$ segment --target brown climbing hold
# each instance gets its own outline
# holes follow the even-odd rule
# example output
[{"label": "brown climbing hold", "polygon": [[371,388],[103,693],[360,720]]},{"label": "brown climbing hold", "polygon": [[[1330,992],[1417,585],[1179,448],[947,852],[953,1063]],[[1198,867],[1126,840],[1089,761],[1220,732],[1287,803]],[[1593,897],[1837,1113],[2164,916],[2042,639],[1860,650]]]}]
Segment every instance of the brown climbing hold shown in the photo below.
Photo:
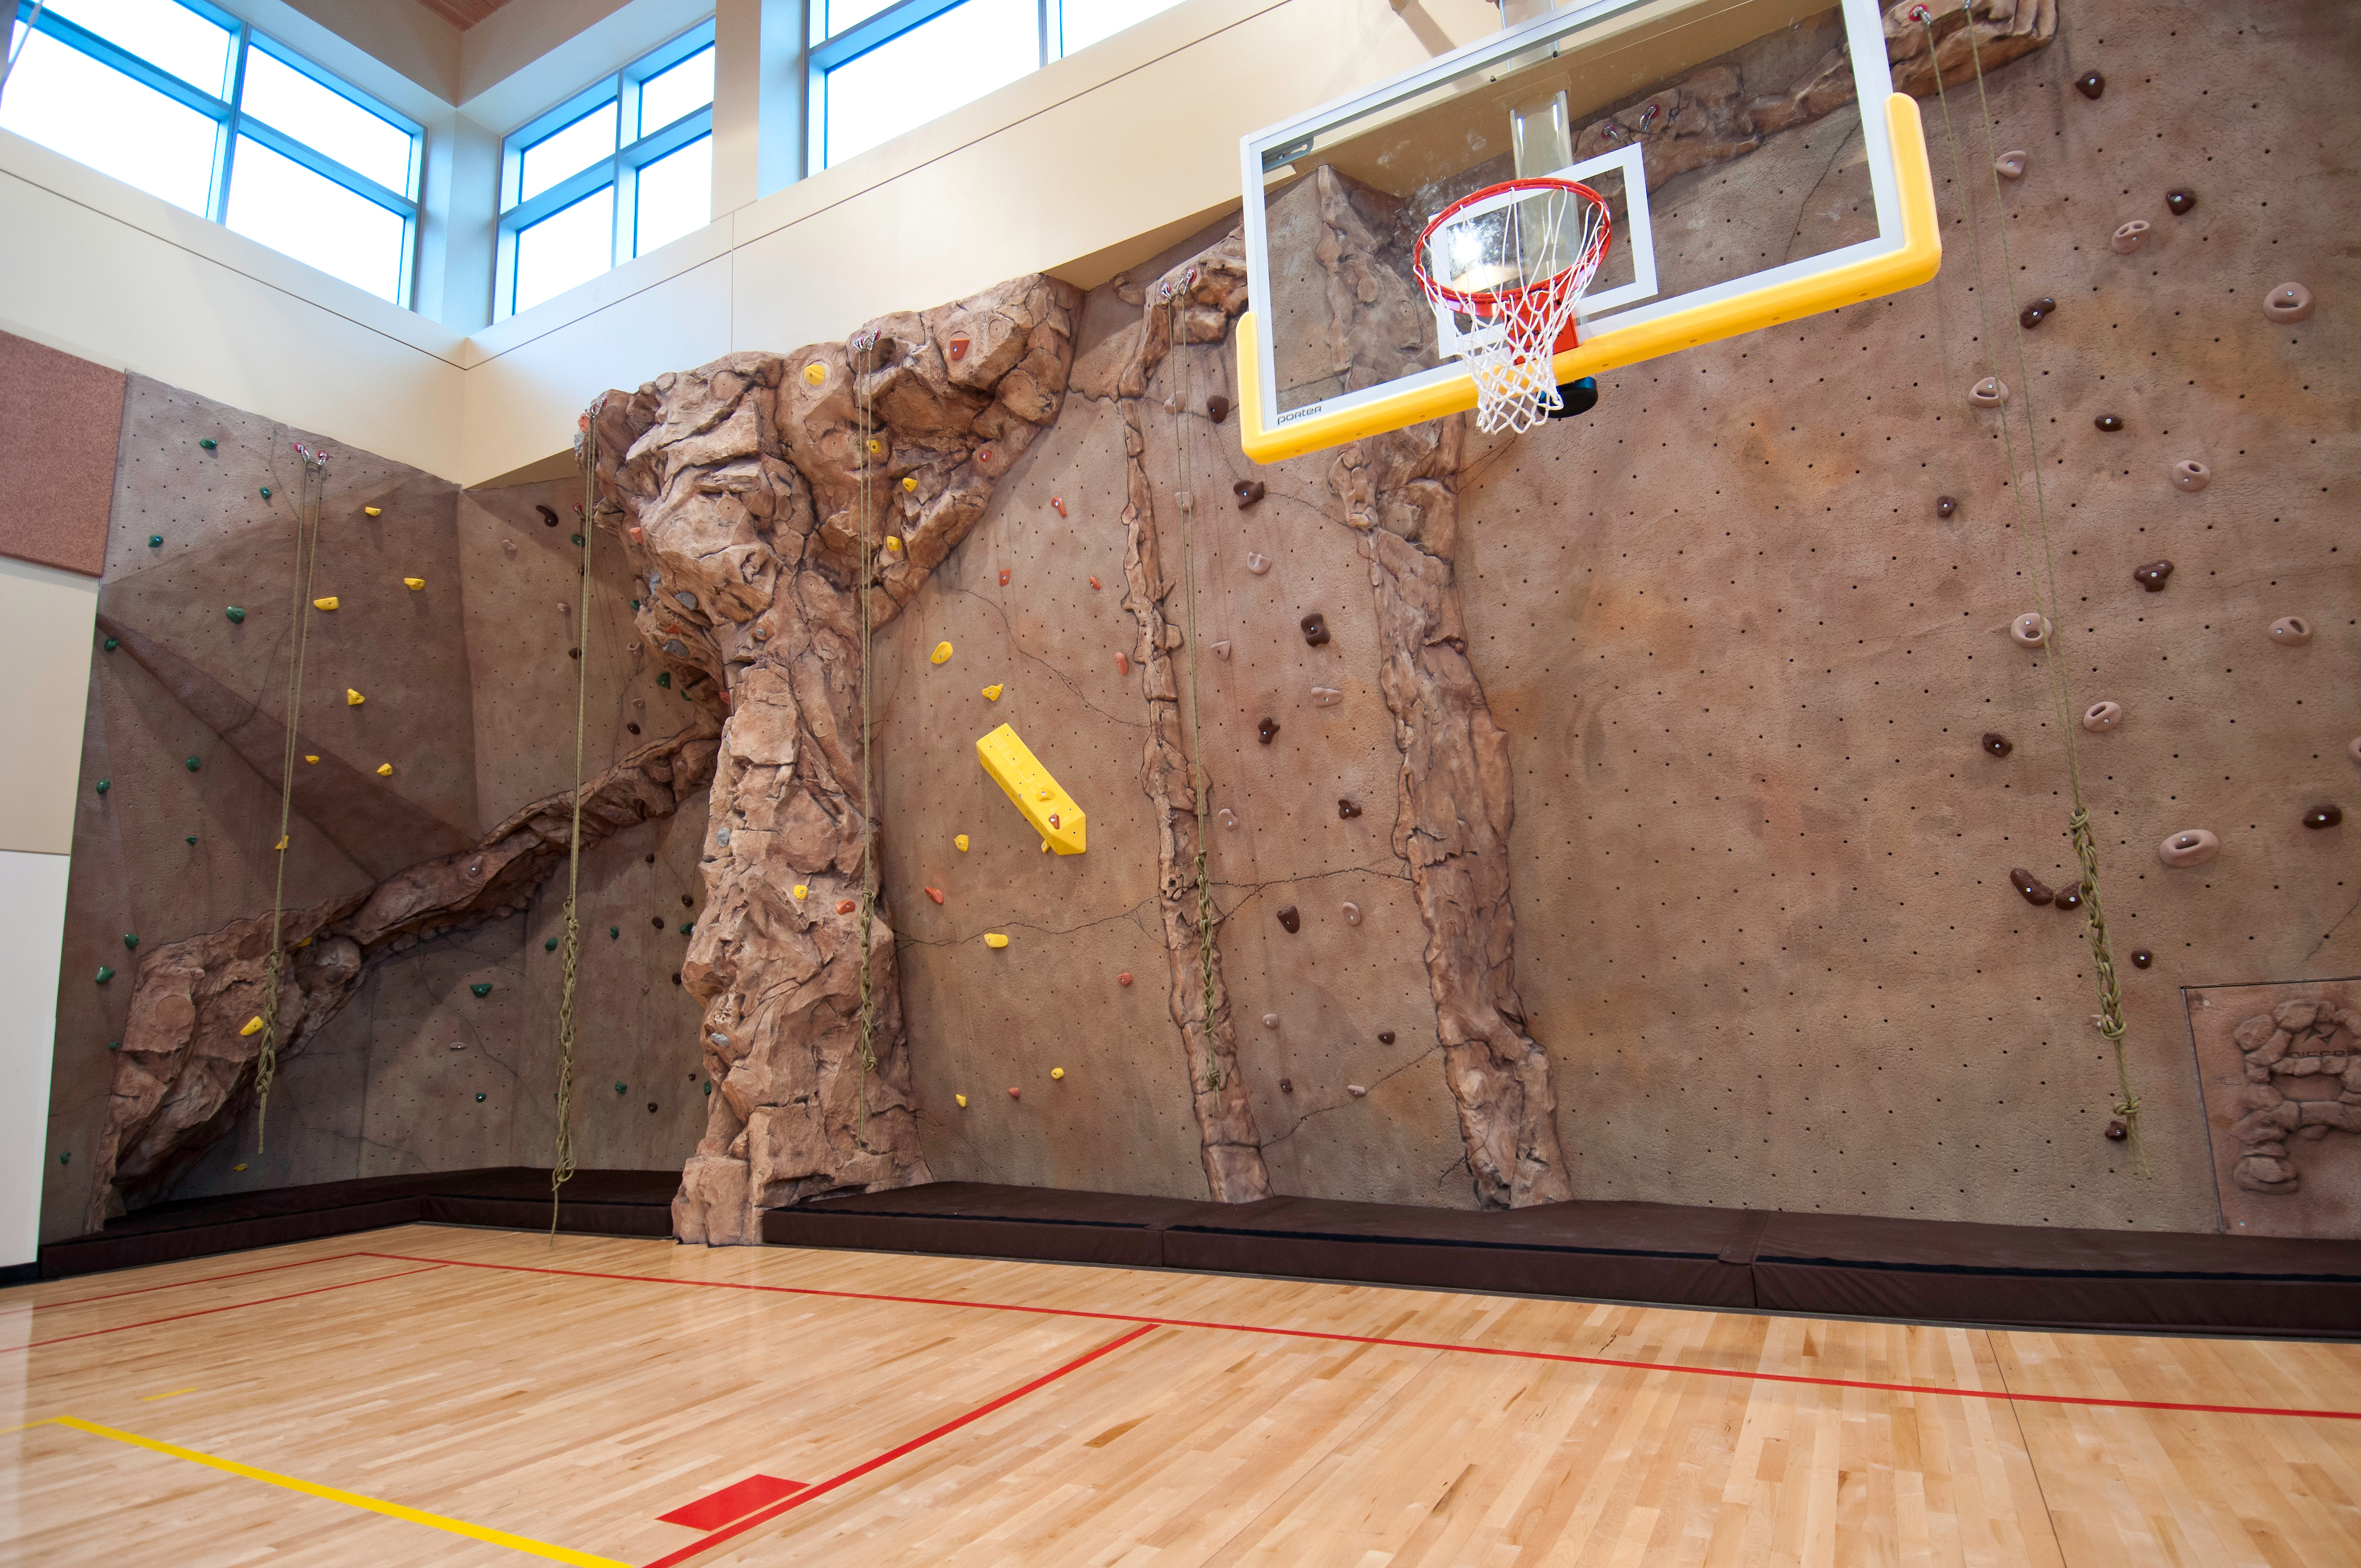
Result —
[{"label": "brown climbing hold", "polygon": [[1283,1077],[1279,1081],[1279,1088],[1282,1093],[1292,1093],[1291,1080]]},{"label": "brown climbing hold", "polygon": [[2182,460],[2173,466],[2170,475],[2173,485],[2185,492],[2192,493],[2203,490],[2210,483],[2210,470],[2204,464],[2192,460]]},{"label": "brown climbing hold", "polygon": [[2056,894],[2054,901],[2056,907],[2062,911],[2070,911],[2079,908],[2082,902],[2082,895],[2079,888],[2070,887]]},{"label": "brown climbing hold", "polygon": [[2302,646],[2308,644],[2312,636],[2307,621],[2299,616],[2287,616],[2274,621],[2268,629],[2268,634],[2274,641],[2284,646]]},{"label": "brown climbing hold", "polygon": [[2150,967],[2153,961],[2153,955],[2148,949],[2138,948],[2133,950],[2130,955],[2131,960],[2136,968],[2145,970]]},{"label": "brown climbing hold", "polygon": [[2020,313],[2020,325],[2027,330],[2036,327],[2049,314],[2054,313],[2058,307],[2054,297],[2044,296],[2027,304]]},{"label": "brown climbing hold", "polygon": [[1133,982],[1133,975],[1128,971],[1118,972],[1117,979],[1119,985],[1128,988]]},{"label": "brown climbing hold", "polygon": [[2133,576],[2148,593],[2162,592],[2174,569],[2173,564],[2168,558],[2159,560],[2136,567]]},{"label": "brown climbing hold", "polygon": [[2176,215],[2183,215],[2197,205],[2198,200],[2194,192],[2186,189],[2177,189],[2167,192],[2166,199],[2167,207]]},{"label": "brown climbing hold", "polygon": [[546,527],[553,528],[559,526],[560,520],[555,510],[546,505],[535,503],[535,510],[541,515]]},{"label": "brown climbing hold", "polygon": [[836,911],[840,915],[852,913],[856,906],[854,901],[847,899],[839,901]]},{"label": "brown climbing hold", "polygon": [[1232,406],[1228,398],[1218,393],[1208,398],[1206,407],[1208,415],[1212,422],[1217,425],[1224,422]]},{"label": "brown climbing hold", "polygon": [[1340,819],[1351,819],[1362,815],[1362,808],[1349,799],[1340,798],[1338,802],[1338,809]]},{"label": "brown climbing hold", "polygon": [[943,890],[928,885],[924,887],[925,892],[938,906],[945,904],[945,895]]},{"label": "brown climbing hold", "polygon": [[2096,417],[2093,422],[2095,428],[2103,433],[2120,433],[2124,428],[2124,422],[2120,417],[2112,413],[2104,413]]},{"label": "brown climbing hold", "polygon": [[1396,1036],[1393,1031],[1389,1030],[1379,1031],[1378,1037],[1381,1043],[1389,1045],[1394,1042]]},{"label": "brown climbing hold", "polygon": [[2107,699],[2092,704],[2081,717],[2082,728],[2095,733],[2111,732],[2121,725],[2125,712],[2120,704]]},{"label": "brown climbing hold", "polygon": [[1303,617],[1299,622],[1308,646],[1315,647],[1326,644],[1330,640],[1330,635],[1321,613],[1315,611]]},{"label": "brown climbing hold", "polygon": [[1978,380],[1970,389],[1969,398],[1973,405],[1984,408],[1998,407],[2004,403],[2007,395],[2007,386],[1996,377],[1988,376]]},{"label": "brown climbing hold", "polygon": [[1946,495],[1938,497],[1936,503],[1936,509],[1938,518],[1949,518],[1954,514],[1958,507],[1958,503],[1954,498]]},{"label": "brown climbing hold", "polygon": [[2014,181],[2021,179],[2026,171],[2029,155],[2023,149],[2014,149],[2001,155],[1994,162],[1994,170],[2004,178]]},{"label": "brown climbing hold", "polygon": [[2123,1142],[2128,1138],[2128,1130],[2125,1123],[2120,1120],[2111,1120],[2105,1130],[2105,1136],[2111,1141]]},{"label": "brown climbing hold", "polygon": [[2102,96],[2105,86],[2105,80],[2103,74],[2095,70],[2088,71],[2075,82],[2076,88],[2088,99],[2095,101]]},{"label": "brown climbing hold", "polygon": [[2026,648],[2037,648],[2045,645],[2053,629],[2050,620],[2037,612],[2028,612],[2016,618],[2011,624],[2010,630],[2013,640]]},{"label": "brown climbing hold", "polygon": [[1299,913],[1295,905],[1281,905],[1277,911],[1277,918],[1286,931],[1293,935],[1300,930],[1301,921]]},{"label": "brown climbing hold", "polygon": [[2285,324],[2301,322],[2312,315],[2315,302],[2311,291],[2300,283],[2289,282],[2278,286],[2266,298],[2263,307],[2267,318],[2274,323]]},{"label": "brown climbing hold", "polygon": [[1275,720],[1266,718],[1259,721],[1257,728],[1258,741],[1262,744],[1268,745],[1279,731],[1280,727]]},{"label": "brown climbing hold", "polygon": [[1234,486],[1234,492],[1237,499],[1239,510],[1246,510],[1261,500],[1267,492],[1265,484],[1261,481],[1239,480]]},{"label": "brown climbing hold", "polygon": [[2123,225],[2114,231],[2111,240],[2111,247],[2117,255],[2128,255],[2137,250],[2148,238],[2153,225],[2144,220],[2133,220]]},{"label": "brown climbing hold", "polygon": [[1210,644],[1217,657],[1226,661],[1231,655],[1231,642],[1227,640],[1220,640]]},{"label": "brown climbing hold", "polygon": [[947,340],[946,345],[949,358],[952,363],[958,363],[963,359],[971,345],[971,339],[965,336],[953,336]]},{"label": "brown climbing hold", "polygon": [[2013,750],[2013,743],[1996,732],[1984,732],[1981,739],[1981,745],[1987,752],[1996,757],[2006,757]]},{"label": "brown climbing hold", "polygon": [[2323,803],[2310,809],[2301,819],[2305,828],[2317,830],[2334,828],[2341,824],[2343,817],[2341,807],[2332,803]]},{"label": "brown climbing hold", "polygon": [[2029,903],[2037,905],[2049,905],[2057,895],[2028,871],[2022,868],[2012,869],[2009,875],[2011,883]]},{"label": "brown climbing hold", "polygon": [[2166,866],[2180,868],[2199,866],[2211,862],[2219,852],[2219,839],[2211,831],[2202,829],[2185,829],[2168,837],[2158,847],[2159,861]]}]

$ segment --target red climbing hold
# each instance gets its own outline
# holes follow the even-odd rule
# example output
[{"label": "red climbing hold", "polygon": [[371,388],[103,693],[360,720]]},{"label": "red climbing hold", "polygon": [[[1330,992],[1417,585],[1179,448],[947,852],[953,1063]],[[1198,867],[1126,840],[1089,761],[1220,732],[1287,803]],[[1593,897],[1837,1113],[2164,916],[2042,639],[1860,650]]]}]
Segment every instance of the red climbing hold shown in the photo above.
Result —
[{"label": "red climbing hold", "polygon": [[971,340],[964,336],[954,336],[948,340],[947,346],[950,359],[955,363],[962,361],[971,345]]},{"label": "red climbing hold", "polygon": [[1119,674],[1127,675],[1129,672],[1129,661],[1126,653],[1119,652],[1115,656],[1115,661]]},{"label": "red climbing hold", "polygon": [[939,905],[945,903],[945,895],[942,891],[932,886],[926,886],[924,890],[933,902]]},{"label": "red climbing hold", "polygon": [[1098,579],[1093,576],[1088,578],[1089,585],[1093,590],[1096,591],[1100,589],[1101,586]]},{"label": "red climbing hold", "polygon": [[1010,1086],[1007,1091],[1008,1095],[1013,1099],[1020,1098],[1020,1089],[1016,1086]]},{"label": "red climbing hold", "polygon": [[1051,499],[1051,504],[1053,508],[1062,519],[1068,516],[1067,510],[1061,497],[1054,496]]},{"label": "red climbing hold", "polygon": [[855,909],[855,902],[848,899],[839,901],[836,911],[840,914],[851,914]]},{"label": "red climbing hold", "polygon": [[1010,568],[1000,568],[998,574],[998,580],[999,586],[1005,587],[1009,585],[1011,576]]},{"label": "red climbing hold", "polygon": [[1127,987],[1133,983],[1133,975],[1128,971],[1122,971],[1116,977],[1120,985]]}]

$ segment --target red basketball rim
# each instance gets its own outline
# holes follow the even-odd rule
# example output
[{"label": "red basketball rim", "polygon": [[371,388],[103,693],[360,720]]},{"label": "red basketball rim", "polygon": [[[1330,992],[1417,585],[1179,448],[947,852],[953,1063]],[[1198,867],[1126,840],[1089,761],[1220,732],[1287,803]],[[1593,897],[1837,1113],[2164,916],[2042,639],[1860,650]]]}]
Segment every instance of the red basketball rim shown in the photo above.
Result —
[{"label": "red basketball rim", "polygon": [[[1551,177],[1522,177],[1479,189],[1452,203],[1434,216],[1424,228],[1412,259],[1416,280],[1431,301],[1457,308],[1482,321],[1516,313],[1529,298],[1539,295],[1538,304],[1554,304],[1576,273],[1594,273],[1611,236],[1611,216],[1606,200],[1595,190],[1578,181]],[[1496,290],[1457,291],[1433,279],[1424,262],[1435,233],[1465,209],[1501,193],[1519,192],[1566,191],[1595,204],[1600,215],[1594,242],[1562,270],[1527,284],[1509,285]]]}]

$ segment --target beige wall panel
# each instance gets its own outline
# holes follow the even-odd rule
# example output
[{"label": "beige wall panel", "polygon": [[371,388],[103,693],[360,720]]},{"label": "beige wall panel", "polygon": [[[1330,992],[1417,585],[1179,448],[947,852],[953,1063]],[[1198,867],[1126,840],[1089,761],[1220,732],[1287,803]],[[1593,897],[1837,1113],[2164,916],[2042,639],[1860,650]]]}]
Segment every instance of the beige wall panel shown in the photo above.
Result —
[{"label": "beige wall panel", "polygon": [[0,757],[0,797],[10,804],[0,818],[0,850],[64,854],[71,846],[73,814],[73,760],[81,754],[84,717],[83,693],[99,582],[69,571],[0,559],[0,658],[16,676],[5,710],[12,743]]}]

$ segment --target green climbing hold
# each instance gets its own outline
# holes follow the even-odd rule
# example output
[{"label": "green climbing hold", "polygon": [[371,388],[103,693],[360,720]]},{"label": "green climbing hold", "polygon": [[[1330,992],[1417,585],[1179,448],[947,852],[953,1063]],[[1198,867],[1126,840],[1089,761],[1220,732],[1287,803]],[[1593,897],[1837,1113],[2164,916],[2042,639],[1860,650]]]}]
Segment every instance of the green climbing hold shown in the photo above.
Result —
[{"label": "green climbing hold", "polygon": [[148,538],[148,543],[150,548],[159,547],[163,543],[163,536],[159,534],[151,534]]},{"label": "green climbing hold", "polygon": [[709,1097],[712,1091],[712,1085],[709,1080],[704,1083],[703,1091],[705,1095]]},{"label": "green climbing hold", "polygon": [[587,543],[584,535],[577,533],[571,536],[571,543],[579,547]]},{"label": "green climbing hold", "polygon": [[184,841],[189,845],[192,847],[196,845],[199,839],[194,836],[188,836]]},{"label": "green climbing hold", "polygon": [[619,1080],[613,1086],[615,1091],[620,1096],[628,1091],[628,1084]]},{"label": "green climbing hold", "polygon": [[71,1157],[71,1152],[67,1151],[60,1155],[60,1164],[64,1165],[70,1163]]},{"label": "green climbing hold", "polygon": [[121,1042],[117,1040],[112,1040],[106,1043],[106,1049],[110,1051],[119,1051],[121,1047]]},{"label": "green climbing hold", "polygon": [[680,934],[686,936],[693,934],[695,927],[693,922],[684,922],[680,927]]},{"label": "green climbing hold", "polygon": [[99,984],[105,984],[115,977],[115,970],[109,967],[102,965],[96,970],[95,982]]},{"label": "green climbing hold", "polygon": [[246,610],[241,607],[233,605],[225,608],[226,618],[233,623],[242,623],[246,617]]},{"label": "green climbing hold", "polygon": [[476,1102],[479,1103],[485,1102],[486,1096],[485,1092],[478,1091],[475,1096]]},{"label": "green climbing hold", "polygon": [[656,678],[659,687],[669,689],[672,684],[669,671],[667,671],[659,673]]},{"label": "green climbing hold", "polygon": [[636,612],[641,607],[641,601],[635,598],[629,600],[631,609]]},{"label": "green climbing hold", "polygon": [[189,771],[193,772],[200,771],[202,764],[202,758],[193,755],[185,759],[185,765]]},{"label": "green climbing hold", "polygon": [[558,945],[558,938],[554,936],[546,939],[544,946],[545,951],[555,951]]},{"label": "green climbing hold", "polygon": [[127,949],[137,949],[140,939],[137,933],[126,933],[123,938],[124,944]]},{"label": "green climbing hold", "polygon": [[620,927],[610,926],[610,938],[615,939],[620,939]]},{"label": "green climbing hold", "polygon": [[207,437],[199,439],[199,445],[204,450],[213,450],[216,448],[218,443],[213,438]]},{"label": "green climbing hold", "polygon": [[490,982],[472,982],[469,988],[474,995],[480,998],[489,994],[493,988]]},{"label": "green climbing hold", "polygon": [[259,493],[262,498],[266,499],[269,499],[271,495],[271,490],[269,486],[260,487]]},{"label": "green climbing hold", "polygon": [[104,779],[101,779],[95,783],[95,793],[103,795],[108,792],[111,786],[111,781]]},{"label": "green climbing hold", "polygon": [[111,652],[116,650],[119,646],[119,640],[113,637],[104,639],[104,650]]}]

